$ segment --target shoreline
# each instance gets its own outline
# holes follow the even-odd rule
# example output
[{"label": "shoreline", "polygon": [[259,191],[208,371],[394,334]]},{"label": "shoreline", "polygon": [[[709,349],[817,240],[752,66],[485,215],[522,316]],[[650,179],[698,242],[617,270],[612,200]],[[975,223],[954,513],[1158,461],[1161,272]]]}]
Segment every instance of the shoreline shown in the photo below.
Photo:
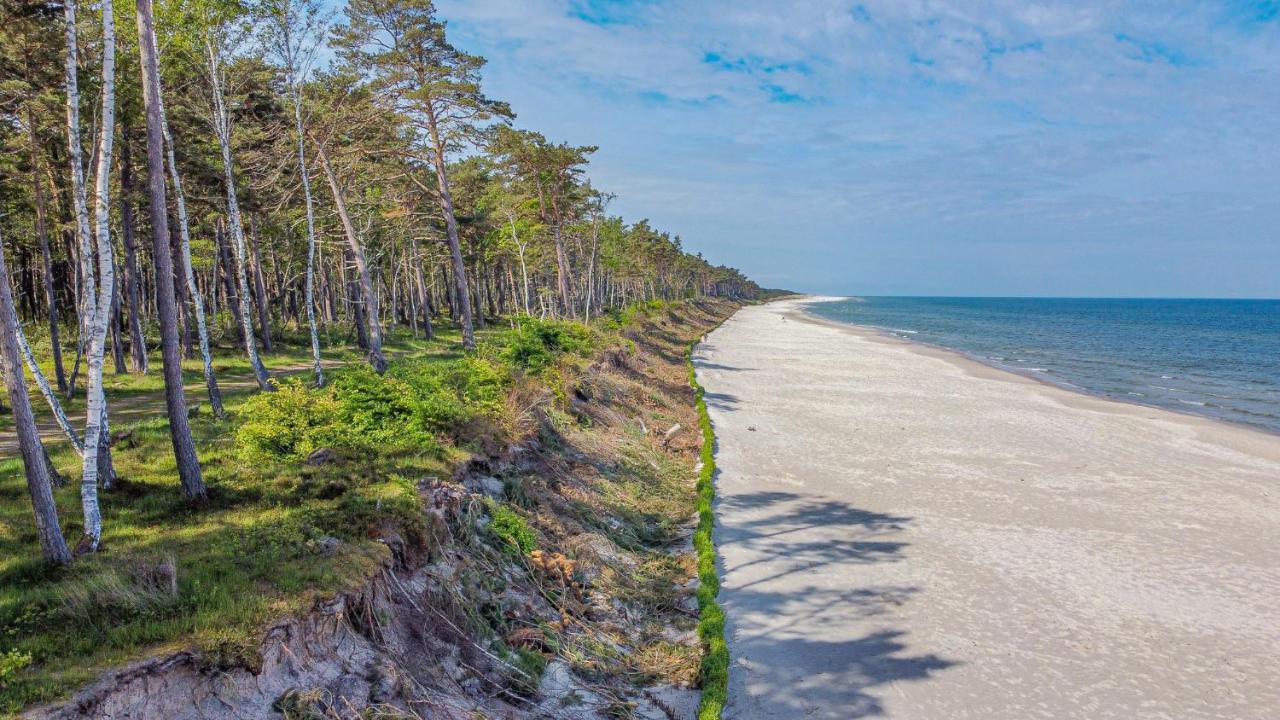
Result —
[{"label": "shoreline", "polygon": [[744,308],[699,346],[692,357],[716,434],[716,539],[731,662],[726,720],[863,717],[1016,720],[1047,715],[1082,720],[1184,717],[1269,720],[1280,700],[1273,678],[1280,674],[1280,611],[1271,600],[1280,592],[1280,441],[1273,435],[1207,418],[1088,395],[986,365],[965,356],[807,314],[801,298]]},{"label": "shoreline", "polygon": [[971,352],[904,337],[884,328],[829,319],[811,312],[809,306],[816,303],[844,301],[857,296],[801,296],[772,301],[790,300],[799,304],[793,311],[796,316],[805,321],[853,331],[860,336],[902,346],[927,355],[972,363],[986,369],[1087,398],[1155,411],[1166,412],[1181,417],[1206,421],[1242,430],[1255,432],[1271,438],[1280,438],[1280,429],[1221,417],[1193,410],[1166,406],[1097,391],[1065,380],[1058,382],[1044,373],[1038,373],[1012,366],[1001,365]]}]

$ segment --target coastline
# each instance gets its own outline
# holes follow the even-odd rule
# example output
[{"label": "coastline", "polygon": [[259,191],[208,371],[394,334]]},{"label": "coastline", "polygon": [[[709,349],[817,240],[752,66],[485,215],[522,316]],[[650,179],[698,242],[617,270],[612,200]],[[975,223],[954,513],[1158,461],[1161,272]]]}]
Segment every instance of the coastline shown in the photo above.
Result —
[{"label": "coastline", "polygon": [[1051,715],[1060,718],[1269,718],[1280,699],[1272,678],[1280,674],[1280,611],[1272,600],[1280,591],[1280,439],[1268,433],[1204,417],[1097,397],[985,365],[963,355],[809,315],[802,307],[813,299],[792,299],[742,309],[698,347],[693,356],[718,442],[716,531],[731,662],[725,718],[945,717],[1000,720]]},{"label": "coastline", "polygon": [[1010,377],[1018,378],[1074,395],[1125,406],[1131,406],[1257,433],[1273,438],[1280,438],[1280,429],[1275,430],[1263,425],[1239,421],[1193,410],[1171,407],[1143,401],[1132,397],[1115,395],[1098,391],[1041,373],[997,363],[978,354],[904,337],[884,328],[829,319],[810,311],[809,304],[843,301],[853,297],[831,296],[802,296],[787,299],[801,304],[793,311],[802,320],[852,332],[862,337],[905,347],[911,351],[961,364],[968,363]]}]

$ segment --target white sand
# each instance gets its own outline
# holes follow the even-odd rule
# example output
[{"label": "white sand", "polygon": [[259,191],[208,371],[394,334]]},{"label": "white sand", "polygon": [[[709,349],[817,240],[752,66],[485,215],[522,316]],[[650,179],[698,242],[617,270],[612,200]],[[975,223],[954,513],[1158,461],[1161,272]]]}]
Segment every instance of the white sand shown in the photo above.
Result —
[{"label": "white sand", "polygon": [[695,358],[719,441],[718,533],[733,659],[728,718],[1280,718],[1280,438],[1205,419],[1075,394],[947,353],[808,318],[795,300],[744,308],[698,348]]}]

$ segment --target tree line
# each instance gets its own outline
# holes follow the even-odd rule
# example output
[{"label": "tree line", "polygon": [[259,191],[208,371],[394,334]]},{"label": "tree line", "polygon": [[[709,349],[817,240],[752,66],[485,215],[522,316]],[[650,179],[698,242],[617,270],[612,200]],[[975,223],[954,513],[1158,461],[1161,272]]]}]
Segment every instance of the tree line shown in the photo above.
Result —
[{"label": "tree line", "polygon": [[[349,333],[375,371],[385,371],[384,334],[392,327],[431,339],[441,322],[458,326],[465,349],[475,348],[475,330],[502,317],[535,316],[586,320],[634,302],[704,296],[755,298],[762,290],[739,272],[684,251],[679,237],[609,213],[613,196],[593,186],[585,171],[595,147],[561,143],[515,125],[512,107],[483,93],[483,59],[451,45],[445,24],[429,0],[348,0],[341,17],[326,12],[320,0],[135,0],[133,7],[98,1],[0,0],[0,355],[44,557],[59,564],[97,548],[102,533],[97,493],[114,482],[103,373],[149,373],[148,348],[160,347],[169,427],[182,491],[195,502],[207,494],[187,420],[181,359],[200,358],[212,412],[224,415],[211,353],[216,337],[229,336],[247,357],[262,391],[274,389],[261,358],[284,333],[308,337],[316,385],[325,383],[321,339]],[[80,485],[85,534],[73,552],[62,536],[51,488],[55,474],[36,429],[26,374],[30,375],[82,463]],[[85,393],[85,422],[76,428],[61,407],[75,392]]]}]

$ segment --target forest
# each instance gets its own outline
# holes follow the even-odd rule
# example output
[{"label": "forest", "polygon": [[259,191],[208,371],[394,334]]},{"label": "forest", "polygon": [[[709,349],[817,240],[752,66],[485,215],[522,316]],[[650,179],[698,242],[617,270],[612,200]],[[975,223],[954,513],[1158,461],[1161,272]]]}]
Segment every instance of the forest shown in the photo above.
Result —
[{"label": "forest", "polygon": [[[656,311],[688,302],[751,301],[766,292],[738,271],[686,251],[678,235],[611,213],[612,194],[592,184],[586,169],[596,149],[519,127],[515,109],[483,91],[484,59],[451,45],[445,21],[428,0],[349,0],[337,11],[317,0],[76,2],[2,0],[0,34],[0,343],[7,391],[6,418],[22,462],[6,465],[26,480],[23,502],[6,497],[0,640],[0,711],[56,696],[93,674],[89,667],[51,679],[39,667],[102,648],[62,638],[104,595],[65,612],[67,589],[107,577],[137,584],[138,573],[103,548],[146,533],[180,548],[182,532],[203,513],[238,512],[272,495],[256,489],[247,506],[235,489],[298,472],[319,451],[370,456],[366,501],[401,480],[378,474],[403,461],[442,467],[476,444],[478,418],[501,424],[521,377],[537,377],[550,387],[561,358],[586,358]],[[127,647],[189,635],[196,610],[167,599],[137,619],[137,608],[92,618],[101,633],[132,632]],[[311,514],[288,541],[309,542],[341,520],[319,523]],[[264,549],[258,574],[281,574]],[[266,611],[261,603],[243,625],[255,627]],[[392,513],[396,503],[378,495],[378,511]],[[168,514],[160,524],[138,521],[146,513]],[[272,532],[293,532],[274,515]],[[184,587],[198,581],[179,569]],[[34,620],[24,608],[47,608]]]}]

